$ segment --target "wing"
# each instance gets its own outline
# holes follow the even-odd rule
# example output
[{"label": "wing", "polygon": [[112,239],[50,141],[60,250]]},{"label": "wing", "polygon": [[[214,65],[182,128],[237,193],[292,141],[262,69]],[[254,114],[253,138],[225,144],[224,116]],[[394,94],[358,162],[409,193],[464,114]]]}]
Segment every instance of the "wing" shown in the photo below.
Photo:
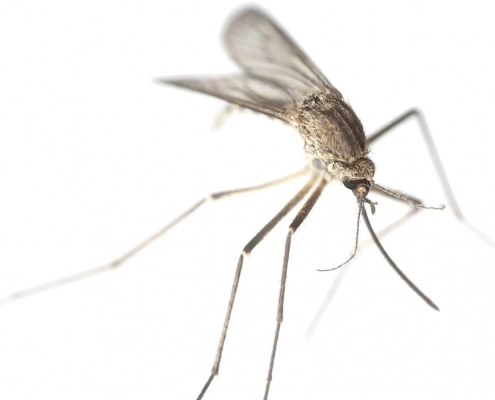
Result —
[{"label": "wing", "polygon": [[304,95],[315,90],[315,88],[323,89],[336,98],[342,99],[342,95],[327,79],[316,66],[281,28],[265,14],[255,9],[249,9],[243,11],[233,19],[227,27],[224,36],[227,51],[231,57],[248,75],[257,77],[264,80],[277,83],[278,86]]},{"label": "wing", "polygon": [[228,53],[243,70],[244,74],[230,77],[158,79],[159,82],[185,88],[219,98],[234,104],[274,117],[291,124],[297,124],[294,108],[296,103],[315,91],[328,93],[335,98],[343,100],[341,94],[325,77],[313,63],[283,31],[267,16],[261,12],[253,9],[247,9],[234,18],[228,26],[224,35]]},{"label": "wing", "polygon": [[159,83],[169,84],[199,92],[219,98],[229,102],[281,120],[285,122],[291,123],[290,113],[288,111],[294,106],[294,101],[289,91],[273,82],[254,77],[239,75],[241,76],[202,78],[196,78],[158,79]]}]

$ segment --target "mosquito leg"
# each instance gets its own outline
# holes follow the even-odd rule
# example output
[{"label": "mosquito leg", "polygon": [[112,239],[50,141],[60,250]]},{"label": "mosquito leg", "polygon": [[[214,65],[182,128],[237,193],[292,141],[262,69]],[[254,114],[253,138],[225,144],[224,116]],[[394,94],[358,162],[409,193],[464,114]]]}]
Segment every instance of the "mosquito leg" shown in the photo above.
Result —
[{"label": "mosquito leg", "polygon": [[[362,212],[362,216],[374,242],[384,257],[397,274],[405,281],[407,285],[427,303],[431,307],[438,311],[440,309],[401,271],[385,250],[374,231],[368,218],[365,207],[363,205]],[[335,294],[343,278],[344,273],[348,270],[344,266],[339,273],[327,294],[325,299],[319,309],[308,329],[308,335],[313,333],[320,318],[324,311]],[[416,207],[403,217],[398,221],[403,221],[415,215],[420,209]],[[388,233],[393,229],[399,225],[396,221],[380,232],[381,235]],[[409,198],[421,204],[420,200],[410,196]],[[390,194],[394,199],[396,197]]]},{"label": "mosquito leg", "polygon": [[439,176],[448,201],[455,215],[458,219],[463,220],[464,218],[456,200],[449,182],[444,168],[430,132],[426,123],[426,121],[423,115],[419,109],[411,109],[400,116],[378,131],[373,134],[369,137],[369,141],[371,144],[400,124],[412,118],[416,118],[418,122],[429,152],[434,164],[436,171]]},{"label": "mosquito leg", "polygon": [[379,191],[384,194],[392,198],[406,202],[416,208],[423,209],[428,209],[441,210],[445,208],[443,205],[439,206],[428,206],[424,205],[422,201],[412,196],[404,194],[400,192],[390,189],[378,184],[374,183],[373,187],[375,191]]},{"label": "mosquito leg", "polygon": [[[334,297],[343,278],[350,265],[346,265],[340,268],[332,284],[314,317],[307,329],[307,337],[311,336],[315,331],[323,315]],[[409,211],[400,218],[396,220],[379,231],[376,235],[379,239],[381,239],[396,229],[423,209],[423,204],[420,199],[410,195],[401,193],[401,196],[408,199],[412,207]],[[392,194],[387,191],[381,191],[373,186],[371,191],[375,193],[380,193],[394,200],[403,202],[403,200]],[[375,241],[371,238],[360,243],[360,250],[374,242]]]},{"label": "mosquito leg", "polygon": [[438,311],[439,309],[433,302],[433,301],[426,296],[413,282],[409,280],[405,274],[399,269],[395,263],[390,257],[381,244],[379,240],[372,227],[367,215],[365,207],[363,207],[362,212],[363,218],[368,229],[375,243],[382,254],[389,264],[400,277],[407,283],[409,287],[423,299],[427,304],[433,308]]},{"label": "mosquito leg", "polygon": [[278,304],[277,321],[274,339],[272,349],[269,368],[265,390],[264,400],[267,400],[272,379],[272,375],[274,364],[280,330],[283,319],[283,311],[287,274],[290,250],[292,236],[307,217],[315,204],[318,200],[323,190],[327,183],[323,178],[300,210],[290,225],[289,228],[286,239],[284,254]]},{"label": "mosquito leg", "polygon": [[350,263],[337,270],[336,275],[323,301],[319,307],[306,331],[307,338],[313,335],[317,328],[317,327],[329,305],[335,296],[340,285],[343,279],[345,274],[350,266]]},{"label": "mosquito leg", "polygon": [[[389,234],[414,216],[421,210],[417,208],[411,208],[409,212],[408,212],[398,219],[393,222],[382,229],[377,233],[378,238],[382,239],[384,237]],[[372,238],[364,241],[359,245],[361,249],[367,246],[373,242]]]},{"label": "mosquito leg", "polygon": [[[414,216],[420,211],[424,209],[422,201],[418,198],[408,194],[401,193],[401,196],[407,198],[412,206],[409,212],[405,214],[400,218],[388,225],[377,233],[378,238],[382,238],[387,235],[391,232],[396,229],[405,222]],[[394,200],[399,201],[403,201],[395,196],[387,191],[383,191],[374,187],[370,190],[375,193],[380,193]],[[373,241],[362,242],[361,247],[362,248],[366,246]]]},{"label": "mosquito leg", "polygon": [[[333,298],[334,298],[342,280],[350,265],[345,265],[339,269],[326,295],[314,317],[309,325],[306,333],[308,337],[314,334],[321,319]],[[397,220],[388,225],[377,233],[378,238],[382,238],[389,234],[418,213],[422,209],[414,207],[411,207],[410,211]],[[360,249],[362,249],[374,242],[372,238],[360,243]],[[420,200],[411,196],[407,196],[411,199],[421,204]],[[390,196],[395,200],[398,199],[392,196]]]},{"label": "mosquito leg", "polygon": [[197,399],[198,400],[202,399],[213,379],[218,373],[229,324],[232,311],[245,257],[251,253],[252,251],[266,236],[305,196],[315,184],[319,177],[319,175],[314,174],[306,184],[280,211],[253,237],[244,247],[240,254],[236,270],[229,300],[226,314],[218,346],[210,376],[201,391]]},{"label": "mosquito leg", "polygon": [[166,225],[145,240],[111,262],[104,265],[35,286],[13,293],[3,298],[0,298],[0,306],[10,302],[77,281],[117,268],[167,232],[199,208],[208,201],[213,201],[236,195],[260,190],[275,186],[289,181],[298,177],[308,172],[309,168],[304,169],[290,175],[260,185],[228,191],[217,192],[206,196]]},{"label": "mosquito leg", "polygon": [[[416,109],[412,109],[399,116],[381,129],[370,135],[368,139],[370,143],[373,143],[402,123],[409,119],[414,117],[418,119],[424,137],[429,151],[441,180],[445,192],[456,217],[466,223],[457,203],[447,178],[446,174],[424,118],[420,111]],[[308,335],[311,335],[314,331],[325,310],[335,295],[346,272],[349,266],[340,269],[319,309],[310,325],[308,329]],[[381,238],[400,226],[404,222],[418,213],[421,208],[414,206],[414,203],[422,206],[422,201],[410,195],[406,195],[404,200],[408,201],[413,207],[410,211],[398,220],[387,226],[376,235]],[[385,190],[379,192],[397,200],[398,198]],[[474,229],[478,235],[482,236],[485,240],[490,241],[482,234]],[[368,225],[369,221],[366,214],[364,222]],[[370,242],[364,242],[361,247],[368,245]],[[378,192],[375,187],[372,191]],[[375,241],[373,235],[371,240]]]},{"label": "mosquito leg", "polygon": [[213,122],[212,127],[215,130],[221,129],[224,125],[227,119],[232,116],[235,112],[238,112],[243,110],[242,108],[233,104],[227,104],[219,111],[215,117]]},{"label": "mosquito leg", "polygon": [[449,182],[438,152],[426,122],[425,118],[419,109],[411,109],[400,116],[378,131],[372,134],[369,138],[370,143],[374,142],[398,125],[412,118],[416,118],[419,123],[426,145],[434,164],[437,173],[439,177],[449,204],[456,218],[474,232],[475,234],[493,247],[495,247],[495,243],[468,221],[465,218],[461,211]]}]

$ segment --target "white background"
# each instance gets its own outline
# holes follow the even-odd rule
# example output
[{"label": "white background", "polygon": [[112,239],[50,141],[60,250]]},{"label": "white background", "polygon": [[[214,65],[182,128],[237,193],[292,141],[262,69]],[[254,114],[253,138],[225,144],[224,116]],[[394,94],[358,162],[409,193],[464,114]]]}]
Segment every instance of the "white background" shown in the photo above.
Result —
[{"label": "white background", "polygon": [[[0,12],[0,298],[26,287],[106,263],[140,241],[208,192],[257,184],[294,171],[305,164],[297,132],[249,112],[233,115],[219,131],[209,129],[223,102],[152,83],[152,77],[235,72],[220,45],[221,26],[241,2],[186,2],[148,1],[133,2],[111,1],[2,1]],[[495,397],[494,251],[456,221],[450,211],[425,211],[383,241],[402,270],[439,305],[441,313],[431,310],[399,280],[373,246],[365,246],[350,267],[334,299],[312,337],[307,335],[308,327],[338,273],[317,273],[316,268],[337,266],[348,254],[354,238],[356,207],[350,191],[332,184],[294,239],[287,289],[285,312],[270,399],[491,399]],[[300,180],[279,188],[209,204],[119,270],[0,307],[0,399],[195,399],[208,376],[215,353],[238,255],[243,246],[304,182]],[[263,5],[292,35],[349,100],[369,133],[415,105],[424,110],[459,202],[468,219],[494,239],[493,176],[495,65],[493,46],[495,9],[491,2],[278,2],[268,1]],[[205,399],[262,399],[273,334],[286,220],[253,253],[245,265],[220,371]],[[371,155],[377,165],[376,181],[411,193],[434,205],[446,202],[416,124],[410,122],[373,147]],[[406,206],[371,196],[380,203],[372,220],[377,228],[406,212]],[[361,244],[369,237],[363,228]]]}]

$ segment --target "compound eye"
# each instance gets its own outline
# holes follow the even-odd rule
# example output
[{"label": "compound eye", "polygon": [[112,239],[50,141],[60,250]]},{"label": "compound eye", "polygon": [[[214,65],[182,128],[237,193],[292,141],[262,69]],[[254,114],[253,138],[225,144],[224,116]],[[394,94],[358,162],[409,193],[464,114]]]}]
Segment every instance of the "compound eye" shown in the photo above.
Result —
[{"label": "compound eye", "polygon": [[342,182],[346,188],[353,190],[355,190],[357,186],[357,181],[355,180],[351,180],[350,178],[344,177],[342,180]]},{"label": "compound eye", "polygon": [[353,190],[356,190],[359,185],[362,185],[370,187],[370,182],[366,179],[352,179],[347,177],[343,177],[345,178],[342,178],[342,182],[346,188]]}]

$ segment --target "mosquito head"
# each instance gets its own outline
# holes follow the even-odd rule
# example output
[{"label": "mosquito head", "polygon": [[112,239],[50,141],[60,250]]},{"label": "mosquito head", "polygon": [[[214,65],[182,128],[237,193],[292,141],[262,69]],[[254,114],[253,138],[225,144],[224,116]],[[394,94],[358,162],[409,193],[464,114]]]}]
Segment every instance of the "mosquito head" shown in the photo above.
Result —
[{"label": "mosquito head", "polygon": [[365,156],[351,162],[335,161],[328,165],[328,171],[335,177],[341,180],[344,185],[349,189],[351,189],[358,200],[363,200],[368,194],[373,184],[373,180],[375,169],[373,162],[366,156]]},{"label": "mosquito head", "polygon": [[354,194],[359,200],[363,200],[368,194],[372,186],[371,182],[367,179],[354,179],[347,177],[341,179],[345,187],[352,190]]}]

